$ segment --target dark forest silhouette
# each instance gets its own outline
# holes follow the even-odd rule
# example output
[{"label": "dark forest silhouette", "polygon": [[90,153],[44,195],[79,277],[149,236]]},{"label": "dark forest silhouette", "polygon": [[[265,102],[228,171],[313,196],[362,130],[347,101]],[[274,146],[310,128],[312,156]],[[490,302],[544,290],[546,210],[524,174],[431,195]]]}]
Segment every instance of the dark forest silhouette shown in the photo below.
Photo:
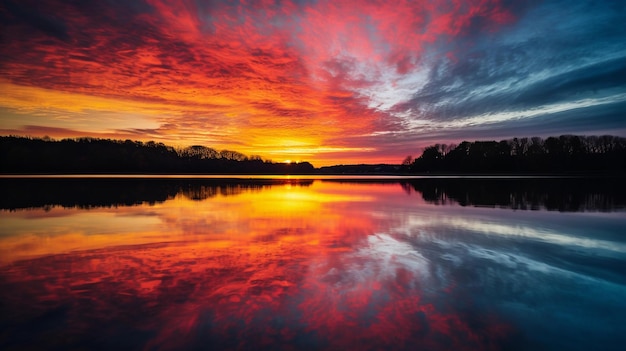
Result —
[{"label": "dark forest silhouette", "polygon": [[204,146],[191,146],[186,148],[176,149],[163,143],[89,138],[65,139],[58,141],[46,138],[42,139],[9,136],[0,138],[0,173],[28,174],[57,173],[77,174],[82,173],[90,174],[99,173],[166,173],[217,174],[306,174],[314,172],[314,168],[309,162],[291,163],[275,163],[262,159],[258,156],[247,156],[238,152],[229,150],[218,151]]},{"label": "dark forest silhouette", "polygon": [[558,137],[540,138],[517,138],[499,141],[464,141],[457,145],[436,144],[425,148],[421,156],[415,159],[409,155],[401,165],[386,164],[336,165],[317,169],[308,162],[292,163],[276,163],[263,159],[259,156],[247,156],[236,151],[226,150],[218,151],[206,146],[192,146],[178,149],[161,143],[90,138],[82,138],[57,140],[10,136],[0,137],[0,173],[9,174],[130,174],[134,173],[187,174],[371,174],[478,173],[549,174],[572,173],[626,173],[626,138],[614,136],[585,136],[563,135]]},{"label": "dark forest silhouette", "polygon": [[425,148],[421,156],[413,160],[411,156],[407,157],[403,163],[404,168],[414,172],[458,172],[469,173],[510,172],[514,173],[519,172],[553,173],[568,172],[626,171],[626,138],[614,136],[585,136],[563,135],[558,137],[550,137],[545,140],[539,137],[525,138],[517,138],[498,141],[481,141],[469,142],[465,141],[457,145],[436,144]]}]

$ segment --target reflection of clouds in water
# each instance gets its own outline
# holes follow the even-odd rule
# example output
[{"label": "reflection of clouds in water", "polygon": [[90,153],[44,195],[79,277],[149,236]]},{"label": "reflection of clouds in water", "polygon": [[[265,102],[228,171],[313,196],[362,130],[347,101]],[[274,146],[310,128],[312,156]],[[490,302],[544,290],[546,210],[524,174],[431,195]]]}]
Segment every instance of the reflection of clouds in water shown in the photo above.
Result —
[{"label": "reflection of clouds in water", "polygon": [[[307,329],[329,337],[335,349],[350,348],[359,345],[358,349],[412,349],[418,344],[425,349],[499,349],[500,344],[509,334],[509,327],[494,316],[488,307],[474,317],[473,312],[461,313],[456,302],[449,299],[453,287],[449,279],[445,279],[446,272],[437,271],[427,257],[409,242],[385,233],[366,234],[349,249],[344,247],[317,255],[310,256],[305,277],[300,286],[302,294],[305,298],[298,306],[306,318],[303,322]],[[471,302],[464,307],[472,309]]]},{"label": "reflection of clouds in water", "polygon": [[[567,330],[588,330],[577,316],[592,316],[605,329],[621,320],[615,312],[607,318],[600,311],[626,311],[622,297],[626,294],[623,274],[624,240],[616,229],[625,222],[616,214],[573,214],[432,206],[404,195],[398,187],[317,182],[310,187],[274,186],[259,192],[245,191],[235,196],[215,196],[204,201],[192,201],[183,196],[150,206],[64,210],[73,216],[25,220],[23,213],[3,213],[31,229],[49,230],[51,221],[63,219],[77,233],[50,237],[38,259],[17,261],[0,272],[6,298],[16,315],[34,309],[48,310],[49,296],[69,306],[70,315],[61,318],[69,325],[85,325],[90,331],[82,334],[86,341],[102,330],[119,336],[121,326],[141,342],[173,348],[177,346],[230,345],[235,348],[262,348],[263,339],[302,350],[302,339],[314,350],[330,345],[337,349],[414,349],[417,344],[423,349],[500,349],[511,335],[511,320],[535,341],[535,334],[550,331],[550,337],[562,337]],[[616,335],[597,329],[591,338]],[[56,254],[66,247],[81,247],[78,251]],[[118,323],[129,314],[135,323]],[[93,226],[97,230],[89,235],[80,234]],[[92,311],[87,322],[81,311]]]},{"label": "reflection of clouds in water", "polygon": [[615,340],[625,340],[615,326],[623,324],[623,313],[626,309],[623,298],[626,294],[626,281],[623,274],[626,246],[623,237],[609,234],[601,230],[613,230],[625,222],[617,213],[596,221],[591,218],[577,216],[564,216],[558,213],[529,214],[473,209],[463,209],[462,212],[445,213],[427,212],[404,213],[403,219],[395,217],[389,232],[400,241],[406,241],[425,257],[436,277],[454,282],[453,300],[462,300],[470,298],[478,308],[495,308],[517,327],[526,340],[521,349],[533,349],[540,344],[545,349],[587,349],[592,345],[615,349]]},{"label": "reflection of clouds in water", "polygon": [[[362,287],[369,284],[395,280],[399,271],[404,270],[409,271],[414,278],[421,280],[429,278],[428,261],[408,243],[400,241],[387,234],[368,235],[366,241],[361,243],[353,252],[348,252],[328,258],[313,260],[319,262],[313,263],[317,268],[313,272],[323,272],[320,276],[320,280],[330,285],[334,288],[343,290]],[[412,289],[416,286],[407,286],[406,289]],[[413,284],[413,279],[408,283]]]},{"label": "reflection of clouds in water", "polygon": [[415,232],[421,237],[423,233],[428,232],[427,228],[437,228],[437,231],[444,233],[455,232],[470,232],[494,236],[512,237],[513,239],[528,240],[536,241],[556,245],[560,245],[578,247],[585,249],[595,249],[607,251],[607,254],[613,253],[617,254],[626,253],[626,244],[613,241],[601,240],[588,237],[580,237],[548,228],[534,227],[517,223],[510,224],[483,219],[473,219],[469,217],[449,216],[438,216],[434,217],[414,216],[409,215],[401,227],[393,231],[404,233],[412,236]]},{"label": "reflection of clouds in water", "polygon": [[394,276],[398,268],[409,269],[413,274],[417,274],[422,278],[427,278],[429,274],[428,267],[428,261],[408,243],[399,241],[387,234],[375,234],[367,237],[368,245],[355,251],[355,256],[367,259],[367,265],[376,266],[381,280],[385,276]]},{"label": "reflection of clouds in water", "polygon": [[[551,295],[556,299],[563,294],[562,287],[566,285],[582,285],[577,288],[587,289],[592,285],[603,286],[605,292],[623,290],[626,283],[623,273],[626,245],[623,240],[600,233],[596,235],[597,222],[583,222],[572,225],[570,217],[553,212],[548,218],[568,221],[569,227],[554,225],[544,219],[535,223],[535,227],[530,226],[532,215],[507,213],[501,217],[497,216],[498,212],[491,211],[489,217],[481,210],[464,209],[464,215],[413,213],[405,213],[402,219],[396,218],[389,231],[394,237],[411,244],[428,261],[433,277],[446,281],[453,281],[469,289],[480,287],[485,293],[503,300],[543,293]],[[612,221],[610,227],[623,222],[618,215],[601,222]],[[531,300],[541,300],[536,295]]]}]

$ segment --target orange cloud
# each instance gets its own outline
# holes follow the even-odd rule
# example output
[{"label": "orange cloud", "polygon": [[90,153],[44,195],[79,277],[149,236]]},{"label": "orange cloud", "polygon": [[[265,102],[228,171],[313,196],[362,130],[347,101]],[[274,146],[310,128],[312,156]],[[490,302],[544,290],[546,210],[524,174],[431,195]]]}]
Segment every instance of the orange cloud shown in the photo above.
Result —
[{"label": "orange cloud", "polygon": [[[95,135],[112,133],[133,134],[139,139],[154,139],[168,143],[206,144],[219,148],[235,148],[243,152],[284,157],[294,153],[286,149],[292,140],[307,145],[296,156],[306,160],[338,163],[351,157],[352,150],[375,150],[385,146],[337,143],[340,137],[373,133],[392,125],[393,115],[372,105],[373,94],[383,83],[419,69],[427,46],[443,37],[461,35],[478,19],[494,27],[511,19],[497,0],[466,3],[455,1],[405,1],[386,3],[353,1],[281,2],[280,6],[269,2],[200,4],[192,1],[152,0],[123,5],[89,4],[69,4],[51,0],[30,8],[27,1],[9,6],[7,32],[1,49],[9,54],[1,57],[2,88],[10,93],[0,99],[0,107],[22,114],[63,115],[70,120],[86,118],[93,122],[93,128],[68,122],[59,126],[53,119],[43,118],[39,125],[87,131]],[[28,131],[16,122],[1,122],[2,131]],[[128,120],[137,118],[143,122],[129,128]],[[142,134],[142,129],[158,132]]]}]

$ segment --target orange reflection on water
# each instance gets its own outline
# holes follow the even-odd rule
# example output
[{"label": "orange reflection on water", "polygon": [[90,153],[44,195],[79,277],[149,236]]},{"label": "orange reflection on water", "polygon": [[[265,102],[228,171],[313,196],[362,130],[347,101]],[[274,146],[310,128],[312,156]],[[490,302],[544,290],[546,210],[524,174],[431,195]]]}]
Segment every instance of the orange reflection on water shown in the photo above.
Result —
[{"label": "orange reflection on water", "polygon": [[[53,313],[67,327],[54,337],[43,335],[46,345],[52,347],[73,347],[89,337],[106,345],[131,334],[141,348],[173,349],[198,347],[203,344],[213,348],[350,349],[410,348],[417,343],[428,349],[496,349],[509,331],[490,316],[481,316],[480,323],[473,324],[455,311],[453,286],[439,286],[428,261],[416,248],[387,233],[395,213],[383,214],[382,208],[401,204],[409,207],[421,205],[404,194],[397,184],[368,185],[315,182],[308,186],[285,184],[259,189],[247,189],[206,196],[181,192],[173,198],[159,204],[117,208],[36,210],[1,214],[11,220],[1,243],[4,262],[0,274],[0,288],[11,288],[16,294],[1,294],[8,306],[30,306],[11,309],[9,316],[19,325]],[[39,242],[32,237],[45,237]]]}]

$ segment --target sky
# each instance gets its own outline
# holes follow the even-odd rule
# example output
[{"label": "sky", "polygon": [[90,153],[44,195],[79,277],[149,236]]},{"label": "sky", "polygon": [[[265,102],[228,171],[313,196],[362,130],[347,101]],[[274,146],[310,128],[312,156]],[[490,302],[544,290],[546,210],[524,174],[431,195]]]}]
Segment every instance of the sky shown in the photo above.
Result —
[{"label": "sky", "polygon": [[626,136],[626,1],[501,0],[347,1],[305,0],[225,1],[181,0],[0,0],[0,135],[49,136],[56,139],[88,136],[113,139],[152,140],[178,147],[197,145],[237,151],[275,161],[308,161],[317,166],[358,163],[399,163],[408,155],[418,156],[425,146],[441,143],[569,134]]}]

